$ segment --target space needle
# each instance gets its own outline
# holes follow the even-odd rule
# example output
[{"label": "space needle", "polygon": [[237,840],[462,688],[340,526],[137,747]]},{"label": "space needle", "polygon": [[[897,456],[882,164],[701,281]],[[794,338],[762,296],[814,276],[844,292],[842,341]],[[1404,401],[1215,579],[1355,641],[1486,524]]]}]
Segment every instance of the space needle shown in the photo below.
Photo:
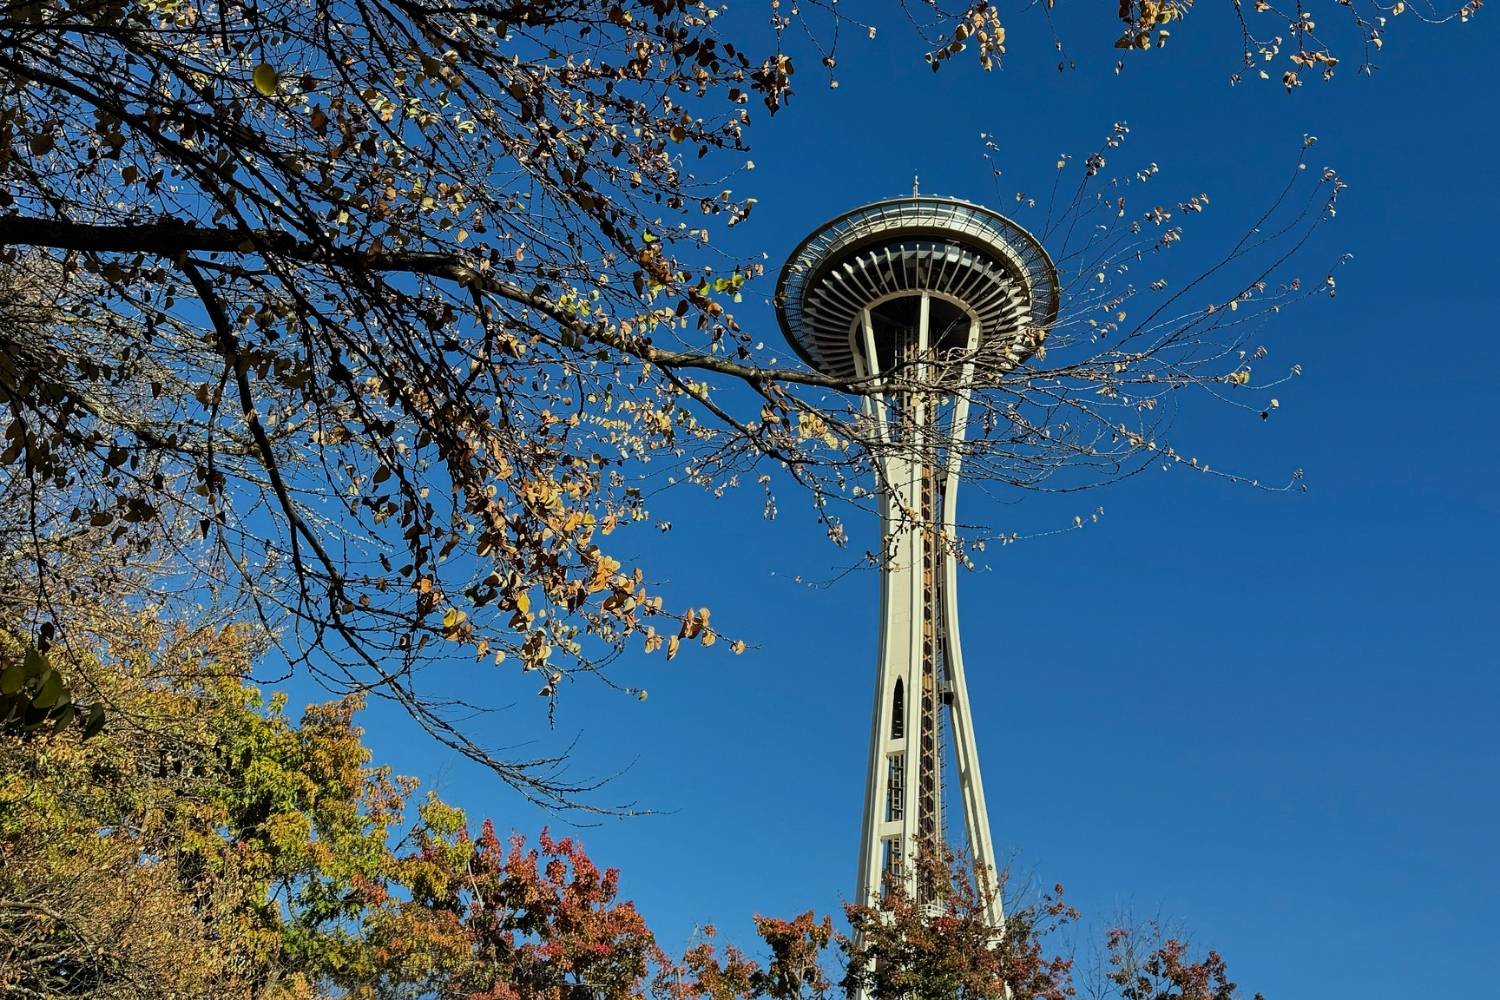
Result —
[{"label": "space needle", "polygon": [[958,629],[956,510],[961,461],[971,397],[984,382],[1018,365],[1033,352],[1058,313],[1057,269],[1037,239],[1010,219],[974,203],[915,194],[858,207],[819,227],[793,251],[780,273],[775,300],[781,330],[810,367],[861,388],[864,414],[870,426],[883,539],[879,649],[858,871],[857,902],[873,906],[899,881],[911,898],[924,898],[914,861],[921,852],[945,847],[943,805],[945,758],[951,761],[962,807],[964,830],[991,926],[1003,931],[1003,905],[993,880],[996,865]]}]

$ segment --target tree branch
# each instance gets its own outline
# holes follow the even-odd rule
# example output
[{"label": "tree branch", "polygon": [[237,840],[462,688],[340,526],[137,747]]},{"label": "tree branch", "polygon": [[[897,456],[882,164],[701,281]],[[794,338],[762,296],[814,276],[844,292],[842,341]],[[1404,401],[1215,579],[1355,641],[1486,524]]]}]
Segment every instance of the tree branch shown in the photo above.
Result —
[{"label": "tree branch", "polygon": [[129,225],[102,225],[8,214],[0,216],[0,246],[28,246],[96,253],[143,253],[169,257],[196,252],[270,255],[305,265],[321,265],[368,271],[422,275],[480,287],[491,293],[537,311],[587,339],[664,368],[691,368],[711,371],[756,383],[779,381],[860,394],[876,391],[863,385],[867,380],[850,380],[811,372],[775,371],[697,352],[670,351],[654,346],[645,338],[625,336],[610,329],[605,322],[585,323],[543,296],[488,274],[464,255],[430,252],[403,252],[318,245],[284,232],[206,227],[172,219]]}]

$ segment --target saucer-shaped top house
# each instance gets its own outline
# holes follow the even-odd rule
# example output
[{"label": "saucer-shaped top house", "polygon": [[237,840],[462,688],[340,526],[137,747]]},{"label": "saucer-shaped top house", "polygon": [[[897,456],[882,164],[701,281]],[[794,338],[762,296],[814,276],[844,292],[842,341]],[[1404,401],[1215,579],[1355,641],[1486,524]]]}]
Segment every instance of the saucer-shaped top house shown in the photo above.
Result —
[{"label": "saucer-shaped top house", "polygon": [[854,209],[821,226],[798,245],[782,269],[774,297],[780,326],[795,350],[812,368],[835,377],[873,374],[858,333],[862,309],[874,310],[878,351],[914,309],[923,292],[931,298],[931,348],[964,347],[969,323],[954,324],[961,316],[977,324],[979,341],[988,356],[1020,362],[1035,345],[1035,330],[1047,328],[1056,318],[1059,292],[1055,266],[1037,239],[1016,223],[982,206],[956,199],[914,196],[877,202]]}]

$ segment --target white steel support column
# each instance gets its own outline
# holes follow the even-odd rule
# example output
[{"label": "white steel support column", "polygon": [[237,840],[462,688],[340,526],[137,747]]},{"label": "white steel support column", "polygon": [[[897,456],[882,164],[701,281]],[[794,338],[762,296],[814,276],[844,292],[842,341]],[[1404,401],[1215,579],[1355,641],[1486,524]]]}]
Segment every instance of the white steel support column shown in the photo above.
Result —
[{"label": "white steel support column", "polygon": [[[948,687],[949,718],[953,734],[957,774],[962,801],[967,839],[978,886],[986,902],[986,912],[990,925],[1003,932],[1003,903],[996,880],[998,866],[994,851],[964,673],[957,612],[957,559],[953,543],[956,538],[956,503],[961,461],[961,444],[965,437],[974,362],[966,361],[955,400],[946,457],[945,484],[943,495],[942,526],[944,546],[941,594],[945,681]],[[980,330],[976,322],[970,328],[966,351],[971,359],[978,346]]]},{"label": "white steel support column", "polygon": [[[882,573],[880,643],[858,881],[863,902],[872,904],[880,900],[889,868],[898,870],[910,893],[916,889],[913,859],[917,843],[923,589],[920,582],[925,546],[920,527],[919,496],[921,465],[909,455],[910,435],[919,434],[919,413],[903,393],[884,391],[866,404],[866,413],[876,418],[878,440],[889,447],[899,434],[908,436],[885,456],[877,473],[885,480],[878,484],[885,562]],[[880,371],[870,309],[863,309],[860,320],[860,367],[863,374],[878,377],[889,373]],[[925,301],[916,335],[918,351],[927,338]]]}]

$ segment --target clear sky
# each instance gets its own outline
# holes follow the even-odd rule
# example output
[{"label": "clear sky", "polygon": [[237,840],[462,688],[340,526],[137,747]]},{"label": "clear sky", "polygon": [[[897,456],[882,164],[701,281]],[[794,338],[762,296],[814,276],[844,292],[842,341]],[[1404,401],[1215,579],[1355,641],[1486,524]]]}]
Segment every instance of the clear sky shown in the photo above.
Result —
[{"label": "clear sky", "polygon": [[[1309,83],[1288,97],[1275,82],[1229,87],[1238,31],[1206,2],[1169,44],[1114,75],[1109,18],[1077,0],[1064,0],[1059,23],[1079,69],[1059,75],[1047,27],[1037,15],[1014,17],[1007,67],[986,76],[962,58],[934,76],[891,3],[876,41],[851,33],[841,42],[839,88],[831,91],[806,57],[791,108],[752,129],[754,170],[735,185],[760,200],[733,247],[767,252],[772,269],[812,226],[863,201],[908,192],[914,170],[927,191],[1001,204],[980,153],[979,132],[996,135],[1005,167],[1044,176],[1060,152],[1085,153],[1119,119],[1133,130],[1120,165],[1159,161],[1167,190],[1210,192],[1224,220],[1244,220],[1282,178],[1304,132],[1321,138],[1310,166],[1335,165],[1350,185],[1327,247],[1354,253],[1335,300],[1292,312],[1265,336],[1279,362],[1304,365],[1273,420],[1201,407],[1177,419],[1177,439],[1226,465],[1271,478],[1304,467],[1307,493],[1269,494],[1178,471],[1148,474],[1089,497],[965,497],[965,517],[1021,531],[1048,529],[1102,504],[1107,515],[1089,528],[992,550],[978,572],[960,575],[963,638],[996,845],[1043,881],[1060,881],[1090,917],[1169,915],[1227,955],[1235,979],[1275,1000],[1487,996],[1500,971],[1495,899],[1500,898],[1500,753],[1497,749],[1500,507],[1497,305],[1495,24],[1488,11],[1467,27],[1394,23],[1378,75]],[[657,506],[672,532],[637,531],[625,541],[664,578],[666,596],[711,605],[716,626],[756,644],[746,655],[626,656],[617,675],[652,691],[644,704],[602,689],[567,691],[553,742],[576,737],[579,774],[630,769],[600,794],[600,802],[632,801],[661,813],[577,830],[595,858],[613,866],[670,951],[705,921],[749,945],[751,914],[834,910],[853,889],[874,667],[878,578],[865,571],[816,588],[850,558],[827,543],[804,504],[786,494],[777,521],[765,521],[751,491],[717,502],[686,492]],[[533,833],[548,819],[382,710],[370,711],[370,738],[381,757],[500,827]],[[541,711],[532,689],[500,671],[459,681],[515,708],[486,723],[496,744],[531,738]],[[747,293],[739,319],[779,340],[766,297]],[[857,552],[874,525],[854,526]]]}]

